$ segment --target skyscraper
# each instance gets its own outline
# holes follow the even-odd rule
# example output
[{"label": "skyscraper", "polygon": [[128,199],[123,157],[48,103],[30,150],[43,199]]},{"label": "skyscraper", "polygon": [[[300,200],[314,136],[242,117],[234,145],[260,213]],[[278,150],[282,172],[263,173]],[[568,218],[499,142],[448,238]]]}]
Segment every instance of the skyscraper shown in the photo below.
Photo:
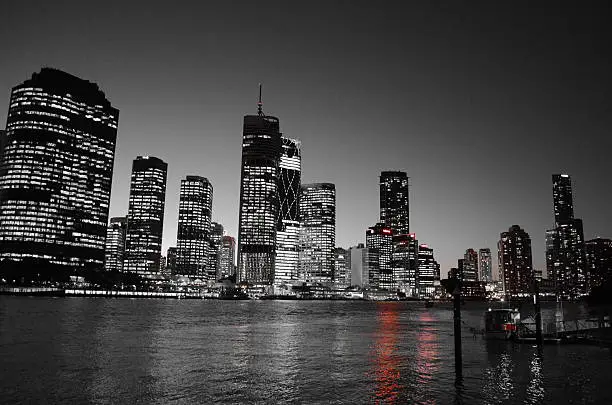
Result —
[{"label": "skyscraper", "polygon": [[409,234],[409,179],[406,172],[398,171],[382,171],[379,180],[380,192],[380,221],[386,226],[391,228],[397,234]]},{"label": "skyscraper", "polygon": [[587,275],[590,289],[596,288],[601,286],[605,283],[612,283],[612,240],[600,237],[585,242],[585,249],[587,268]]},{"label": "skyscraper", "polygon": [[221,255],[220,261],[219,272],[216,279],[224,278],[235,275],[235,264],[234,260],[236,244],[235,237],[225,235],[222,239]]},{"label": "skyscraper", "polygon": [[209,242],[209,255],[207,271],[208,276],[208,280],[218,280],[217,275],[220,271],[221,250],[223,241],[224,229],[223,225],[216,222],[212,222],[211,226]]},{"label": "skyscraper", "polygon": [[378,223],[366,230],[366,246],[370,253],[378,256],[377,262],[378,264],[378,285],[375,287],[391,290],[395,288],[395,284],[393,274],[392,256],[393,250],[393,230],[382,223]]},{"label": "skyscraper", "polygon": [[532,291],[533,276],[534,278],[532,262],[531,239],[525,231],[517,225],[513,225],[507,232],[501,232],[498,244],[499,263],[505,296],[513,297],[526,296]]},{"label": "skyscraper", "polygon": [[56,69],[44,68],[27,80],[12,89],[5,133],[0,138],[2,153],[0,163],[0,259],[19,261],[27,260],[34,261],[42,278],[52,278],[59,272],[67,273],[80,268],[103,268],[104,253],[119,111],[111,105],[97,85]]},{"label": "skyscraper", "polygon": [[574,217],[572,189],[570,176],[566,174],[552,174],[553,188],[553,202],[554,210],[555,226],[559,226],[559,224],[572,220]]},{"label": "skyscraper", "polygon": [[434,298],[436,290],[436,285],[439,284],[440,276],[440,266],[434,258],[433,249],[425,244],[420,244],[418,247],[418,296],[421,298]]},{"label": "skyscraper", "polygon": [[348,250],[338,247],[334,248],[334,280],[337,285],[342,287],[351,286],[351,275],[348,269],[347,265],[348,259]]},{"label": "skyscraper", "polygon": [[124,271],[136,273],[148,278],[159,278],[164,213],[167,170],[167,164],[157,157],[139,156],[133,161],[128,212],[128,222],[126,236],[126,251],[124,265]]},{"label": "skyscraper", "polygon": [[175,247],[170,247],[167,249],[166,262],[166,272],[170,273],[172,275],[177,275],[176,269],[177,253],[177,248]]},{"label": "skyscraper", "polygon": [[478,268],[480,276],[480,280],[486,282],[493,282],[492,271],[492,261],[491,250],[488,248],[483,248],[479,250],[478,263]]},{"label": "skyscraper", "polygon": [[300,240],[300,279],[312,282],[329,282],[333,280],[335,237],[336,213],[336,195],[334,183],[314,183],[302,185],[299,203],[301,219]]},{"label": "skyscraper", "polygon": [[107,229],[107,234],[105,248],[105,270],[110,271],[123,271],[123,264],[125,253],[125,245],[127,222],[127,217],[112,217],[110,223]]},{"label": "skyscraper", "polygon": [[351,277],[351,285],[366,288],[373,286],[378,286],[378,265],[373,263],[377,261],[377,255],[371,255],[368,249],[361,243],[356,246],[349,248],[347,259],[347,270],[350,269]]},{"label": "skyscraper", "polygon": [[271,285],[274,280],[274,269],[276,242],[276,237],[279,215],[278,180],[278,170],[282,148],[278,117],[265,116],[261,108],[261,90],[257,115],[248,115],[244,116],[241,173],[238,246],[238,280],[247,283],[260,286]]},{"label": "skyscraper", "polygon": [[400,234],[393,237],[392,265],[395,288],[406,295],[414,297],[418,296],[418,242],[415,233],[409,234]]},{"label": "skyscraper", "polygon": [[276,250],[274,284],[278,284],[290,282],[298,279],[299,263],[299,232],[300,228],[299,207],[299,201],[301,181],[301,143],[297,140],[282,137],[282,153],[280,158],[278,178],[279,219],[276,237]]},{"label": "skyscraper", "polygon": [[179,212],[177,234],[177,243],[176,274],[190,278],[203,280],[208,279],[208,271],[211,265],[209,259],[213,192],[213,186],[206,177],[188,175],[185,179],[181,180],[179,202]]},{"label": "skyscraper", "polygon": [[462,281],[478,281],[478,255],[475,250],[470,248],[465,251],[462,269]]}]

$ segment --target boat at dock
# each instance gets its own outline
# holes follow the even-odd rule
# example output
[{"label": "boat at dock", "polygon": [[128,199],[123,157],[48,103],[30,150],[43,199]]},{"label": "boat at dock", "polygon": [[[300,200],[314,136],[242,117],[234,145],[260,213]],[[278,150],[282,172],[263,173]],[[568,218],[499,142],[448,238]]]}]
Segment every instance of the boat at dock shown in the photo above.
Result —
[{"label": "boat at dock", "polygon": [[494,309],[490,308],[484,313],[485,327],[484,337],[487,339],[500,340],[507,340],[514,339],[517,335],[518,325],[520,321],[520,313],[518,310],[510,309]]}]

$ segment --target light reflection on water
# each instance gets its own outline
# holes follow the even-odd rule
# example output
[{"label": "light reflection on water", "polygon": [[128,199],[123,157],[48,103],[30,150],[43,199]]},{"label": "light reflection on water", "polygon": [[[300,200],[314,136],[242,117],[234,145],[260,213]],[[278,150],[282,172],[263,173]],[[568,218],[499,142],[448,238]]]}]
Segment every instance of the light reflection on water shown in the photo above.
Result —
[{"label": "light reflection on water", "polygon": [[[378,302],[295,302],[265,301],[237,302],[66,298],[60,299],[0,297],[0,397],[3,403],[215,403],[360,403],[471,404],[612,403],[612,394],[608,389],[612,360],[609,349],[582,345],[546,346],[540,351],[530,345],[486,341],[465,331],[463,340],[464,378],[455,384],[451,309],[438,307],[424,308],[420,303]],[[462,316],[467,325],[478,326],[484,308],[473,306],[464,309]]]}]

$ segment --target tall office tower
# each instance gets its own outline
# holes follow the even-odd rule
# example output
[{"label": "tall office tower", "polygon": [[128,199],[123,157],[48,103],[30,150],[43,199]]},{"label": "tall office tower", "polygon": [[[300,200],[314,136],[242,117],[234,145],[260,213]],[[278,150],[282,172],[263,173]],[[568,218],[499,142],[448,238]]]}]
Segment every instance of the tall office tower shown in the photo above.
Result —
[{"label": "tall office tower", "polygon": [[532,286],[534,274],[532,264],[532,259],[531,240],[528,234],[521,228],[517,224],[509,227],[509,231],[501,233],[498,245],[499,262],[503,285],[505,295],[511,297],[527,296],[532,290]]},{"label": "tall office tower", "polygon": [[330,183],[314,183],[302,185],[299,203],[301,220],[300,237],[300,279],[310,282],[329,282],[333,280],[335,237],[336,213],[336,198],[335,185]]},{"label": "tall office tower", "polygon": [[380,221],[386,226],[392,229],[397,234],[409,234],[409,179],[406,172],[398,171],[382,171],[379,179],[380,191]]},{"label": "tall office tower", "polygon": [[282,151],[279,165],[278,182],[279,218],[276,239],[276,249],[274,283],[277,285],[297,280],[299,268],[299,234],[300,230],[299,203],[301,180],[301,143],[297,140],[281,137]]},{"label": "tall office tower", "polygon": [[612,240],[598,237],[598,238],[586,241],[585,244],[585,251],[587,267],[587,276],[590,289],[596,288],[606,284],[612,283]]},{"label": "tall office tower", "polygon": [[586,275],[586,261],[584,247],[584,238],[582,221],[574,217],[571,178],[566,174],[556,174],[552,176],[553,182],[553,200],[555,223],[555,233],[552,239],[552,250],[546,254],[550,256],[552,275],[548,277],[553,279],[558,296],[564,299],[576,299],[589,293]]},{"label": "tall office tower", "polygon": [[125,245],[127,222],[127,217],[112,217],[107,230],[105,249],[105,264],[104,266],[106,271],[123,271],[123,264],[125,253]]},{"label": "tall office tower", "polygon": [[366,247],[361,243],[356,246],[349,248],[347,259],[347,270],[350,269],[351,277],[350,285],[365,288],[367,288],[378,285],[377,255],[372,255]]},{"label": "tall office tower", "polygon": [[189,176],[181,180],[179,202],[179,213],[177,235],[177,251],[176,274],[193,279],[208,279],[209,259],[213,192],[213,187],[207,178],[199,176]]},{"label": "tall office tower", "polygon": [[395,286],[395,288],[409,296],[417,297],[418,293],[418,242],[415,233],[407,234],[394,235],[393,240],[392,264]]},{"label": "tall office tower", "polygon": [[545,237],[546,270],[547,273],[546,278],[553,280],[556,273],[555,270],[555,263],[558,240],[557,239],[557,232],[556,228],[554,229],[546,230]]},{"label": "tall office tower", "polygon": [[126,251],[124,265],[124,271],[136,273],[148,278],[159,278],[164,213],[167,170],[167,164],[157,157],[139,156],[133,161],[131,180],[128,214],[128,222],[126,236]]},{"label": "tall office tower", "polygon": [[478,281],[478,254],[475,250],[470,248],[465,251],[464,257],[462,273],[464,281]]},{"label": "tall office tower", "polygon": [[177,257],[177,248],[175,247],[170,247],[167,249],[166,262],[166,272],[167,272],[172,275],[177,275],[176,267]]},{"label": "tall office tower", "polygon": [[335,283],[339,286],[345,287],[350,286],[351,280],[350,273],[347,269],[347,262],[348,250],[338,247],[334,249],[334,279]]},{"label": "tall office tower", "polygon": [[241,173],[240,205],[239,216],[238,251],[238,281],[244,282],[258,286],[272,285],[274,278],[274,266],[279,207],[278,190],[278,170],[282,147],[278,118],[264,115],[261,106],[261,87],[257,115],[248,115],[244,116]]},{"label": "tall office tower", "polygon": [[235,275],[235,264],[234,260],[236,244],[235,238],[227,235],[222,237],[222,242],[220,258],[219,272],[217,275],[217,279],[226,278]]},{"label": "tall office tower", "polygon": [[223,225],[216,222],[211,222],[209,245],[208,263],[207,268],[208,280],[218,280],[217,274],[220,272],[221,250],[223,241],[224,229]]},{"label": "tall office tower", "polygon": [[0,162],[0,260],[29,261],[36,266],[41,278],[46,279],[68,274],[79,268],[103,268],[109,206],[119,111],[113,107],[96,84],[55,69],[44,68],[27,80],[12,89],[5,132],[1,137],[3,151]]},{"label": "tall office tower", "polygon": [[492,272],[492,261],[491,250],[488,248],[483,248],[479,250],[478,257],[478,267],[480,276],[480,280],[488,283],[493,281]]},{"label": "tall office tower", "polygon": [[378,288],[385,289],[391,290],[395,288],[395,284],[393,274],[392,258],[393,248],[393,230],[382,223],[378,223],[366,230],[366,246],[369,250],[369,252],[378,256]]},{"label": "tall office tower", "polygon": [[425,243],[418,246],[418,294],[420,298],[433,298],[435,294],[436,286],[439,282],[440,278],[440,266],[434,258],[433,249],[428,247]]}]

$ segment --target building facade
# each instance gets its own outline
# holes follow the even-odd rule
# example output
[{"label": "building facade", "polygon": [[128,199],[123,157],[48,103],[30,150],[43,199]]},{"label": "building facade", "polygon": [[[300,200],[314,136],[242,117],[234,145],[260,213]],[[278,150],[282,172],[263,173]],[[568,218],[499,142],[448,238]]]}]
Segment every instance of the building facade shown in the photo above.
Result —
[{"label": "building facade", "polygon": [[219,272],[217,275],[217,279],[227,278],[236,274],[235,257],[236,242],[234,237],[225,235],[222,239],[222,242],[220,258]]},{"label": "building facade", "polygon": [[167,249],[166,260],[166,272],[174,276],[178,275],[177,274],[177,265],[176,267],[177,261],[177,248],[175,247],[170,247]]},{"label": "building facade", "polygon": [[123,263],[125,256],[125,246],[127,223],[127,217],[112,217],[107,230],[105,249],[105,271],[114,271],[123,272]]},{"label": "building facade", "polygon": [[348,267],[347,267],[350,260],[348,257],[349,252],[345,249],[338,247],[334,248],[334,281],[338,287],[347,287],[351,285],[351,274]]},{"label": "building facade", "polygon": [[411,297],[418,297],[418,242],[415,233],[405,234],[394,235],[393,242],[392,263],[395,288],[399,291]]},{"label": "building facade", "polygon": [[62,273],[67,274],[82,268],[103,269],[105,255],[105,246],[119,111],[111,105],[97,85],[56,69],[44,68],[29,79],[14,87],[11,93],[5,133],[0,138],[0,248],[0,260],[31,261],[38,269],[42,278],[52,278]]},{"label": "building facade", "polygon": [[507,232],[501,232],[498,244],[499,265],[503,284],[504,292],[506,296],[514,298],[527,296],[531,293],[534,278],[532,260],[531,240],[528,234],[521,228],[517,225],[513,225]]},{"label": "building facade", "polygon": [[159,278],[164,214],[167,171],[167,164],[159,158],[148,156],[138,156],[133,162],[131,178],[130,193],[128,211],[128,222],[126,234],[126,248],[124,266],[124,271],[136,273],[148,278]]},{"label": "building facade", "polygon": [[276,238],[276,249],[274,279],[274,285],[294,282],[298,279],[299,265],[300,210],[299,202],[301,182],[301,143],[297,140],[281,137],[282,149],[279,165],[278,181],[279,217]]},{"label": "building facade", "polygon": [[393,290],[395,287],[392,259],[393,247],[393,230],[382,223],[378,223],[366,230],[366,246],[370,253],[378,256],[377,260],[378,266],[377,272],[378,274],[378,283],[377,287],[382,289]]},{"label": "building facade", "polygon": [[224,228],[222,224],[215,222],[211,222],[209,245],[209,251],[207,267],[207,280],[214,281],[219,279],[217,276],[220,272],[221,251],[222,247],[224,232]]},{"label": "building facade", "polygon": [[349,248],[347,259],[347,265],[350,270],[351,276],[351,286],[354,286],[368,289],[372,286],[378,286],[377,255],[372,255],[363,243],[356,246]]},{"label": "building facade", "polygon": [[493,282],[492,265],[492,261],[491,250],[488,248],[479,249],[478,258],[478,268],[481,281],[488,283]]},{"label": "building facade", "polygon": [[470,248],[466,250],[462,264],[462,281],[478,281],[478,263],[479,261],[478,254],[475,250]]},{"label": "building facade", "polygon": [[300,235],[300,279],[309,282],[329,282],[333,281],[334,265],[335,232],[336,220],[336,194],[335,185],[330,183],[314,183],[301,186],[299,205],[301,222]]},{"label": "building facade", "polygon": [[440,280],[440,266],[434,258],[434,253],[432,248],[425,244],[420,244],[418,247],[418,296],[421,298],[425,298],[430,299],[435,297],[437,288],[438,288]]},{"label": "building facade", "polygon": [[397,234],[407,234],[410,232],[409,227],[409,179],[406,172],[398,171],[382,171],[379,179],[380,193],[380,221],[387,227],[391,228]]},{"label": "building facade", "polygon": [[587,277],[590,289],[601,287],[603,285],[612,283],[612,240],[600,237],[585,242],[585,250],[587,273]]}]

